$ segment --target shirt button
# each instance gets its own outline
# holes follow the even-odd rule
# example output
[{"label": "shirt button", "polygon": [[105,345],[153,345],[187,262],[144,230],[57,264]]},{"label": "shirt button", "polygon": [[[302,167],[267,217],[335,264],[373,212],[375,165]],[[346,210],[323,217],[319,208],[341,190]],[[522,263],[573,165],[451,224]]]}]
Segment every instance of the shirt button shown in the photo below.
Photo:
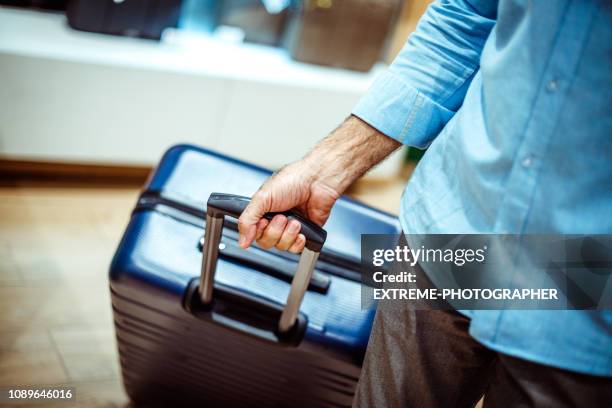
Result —
[{"label": "shirt button", "polygon": [[522,160],[521,164],[524,168],[528,168],[532,166],[533,162],[533,157],[532,155],[528,155]]},{"label": "shirt button", "polygon": [[558,90],[559,85],[558,80],[554,79],[550,81],[549,81],[546,86],[546,90],[549,92],[554,92]]}]

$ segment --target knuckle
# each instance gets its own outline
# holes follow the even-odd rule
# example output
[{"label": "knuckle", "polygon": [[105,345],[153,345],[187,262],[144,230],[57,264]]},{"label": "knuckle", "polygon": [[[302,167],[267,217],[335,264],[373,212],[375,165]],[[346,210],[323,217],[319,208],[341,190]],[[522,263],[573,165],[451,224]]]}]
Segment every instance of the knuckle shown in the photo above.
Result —
[{"label": "knuckle", "polygon": [[266,230],[264,234],[272,240],[277,241],[281,236],[283,232],[283,228],[273,227],[268,230]]},{"label": "knuckle", "polygon": [[272,194],[267,187],[267,185],[264,185],[254,194],[251,201],[251,205],[258,205],[265,209],[265,208],[269,208],[270,201],[271,203]]},{"label": "knuckle", "polygon": [[238,228],[241,229],[246,227],[247,225],[246,221],[244,220],[242,216],[238,219]]}]

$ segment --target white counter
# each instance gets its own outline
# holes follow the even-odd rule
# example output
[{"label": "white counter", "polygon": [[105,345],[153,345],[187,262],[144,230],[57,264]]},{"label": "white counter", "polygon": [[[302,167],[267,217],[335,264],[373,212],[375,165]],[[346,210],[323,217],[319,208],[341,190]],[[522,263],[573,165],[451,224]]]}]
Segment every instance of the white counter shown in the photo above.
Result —
[{"label": "white counter", "polygon": [[[64,15],[0,7],[0,157],[119,164],[154,164],[167,146],[181,142],[195,143],[272,168],[276,168],[303,155],[310,147],[344,119],[383,65],[366,74],[293,62],[283,50],[270,47],[227,43],[214,38],[190,37],[176,31],[169,31],[161,42],[80,32],[68,28]],[[376,170],[380,177],[397,169],[398,156]]]}]

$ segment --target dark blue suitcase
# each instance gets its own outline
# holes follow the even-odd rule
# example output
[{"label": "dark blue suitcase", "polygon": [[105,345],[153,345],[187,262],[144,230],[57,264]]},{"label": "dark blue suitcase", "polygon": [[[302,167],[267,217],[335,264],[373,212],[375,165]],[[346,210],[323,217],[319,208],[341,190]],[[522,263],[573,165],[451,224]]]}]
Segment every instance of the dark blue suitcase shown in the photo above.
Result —
[{"label": "dark blue suitcase", "polygon": [[362,310],[360,302],[360,233],[395,234],[401,232],[398,220],[392,216],[344,197],[337,202],[325,227],[328,235],[301,305],[286,331],[278,329],[293,278],[297,279],[298,255],[253,247],[245,251],[237,247],[237,223],[229,216],[214,229],[221,232],[217,263],[213,266],[215,290],[208,292],[213,302],[205,302],[199,289],[203,247],[210,238],[212,228],[207,229],[207,239],[203,240],[208,197],[217,192],[251,196],[271,173],[264,169],[193,146],[179,145],[167,151],[143,190],[111,265],[110,280],[115,326],[124,386],[131,399],[137,403],[163,405],[277,407],[292,406],[350,406],[359,374],[373,319],[374,310]]}]

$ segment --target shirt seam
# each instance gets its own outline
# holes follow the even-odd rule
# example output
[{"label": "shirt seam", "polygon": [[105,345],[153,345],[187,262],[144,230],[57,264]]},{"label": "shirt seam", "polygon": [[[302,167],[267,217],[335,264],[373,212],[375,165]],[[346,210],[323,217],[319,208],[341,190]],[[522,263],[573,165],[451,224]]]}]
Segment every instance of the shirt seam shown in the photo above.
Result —
[{"label": "shirt seam", "polygon": [[408,132],[412,127],[416,118],[418,111],[423,107],[424,103],[424,97],[419,90],[416,90],[417,93],[410,113],[401,131],[399,137],[403,142],[406,138]]}]

